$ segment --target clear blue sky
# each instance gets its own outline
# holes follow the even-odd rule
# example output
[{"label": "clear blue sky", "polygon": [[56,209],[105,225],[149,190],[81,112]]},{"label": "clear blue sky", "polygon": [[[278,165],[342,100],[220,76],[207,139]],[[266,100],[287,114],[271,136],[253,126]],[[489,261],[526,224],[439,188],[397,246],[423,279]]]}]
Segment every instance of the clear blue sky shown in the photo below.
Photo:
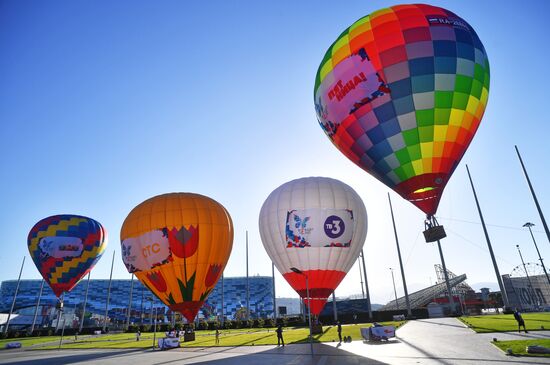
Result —
[{"label": "clear blue sky", "polygon": [[[109,230],[108,251],[92,272],[92,278],[108,278],[113,249],[116,253],[114,278],[130,278],[120,258],[119,231],[124,218],[135,205],[154,195],[175,191],[187,191],[208,195],[223,204],[233,217],[236,232],[233,252],[225,275],[244,276],[244,231],[250,231],[251,274],[271,275],[271,265],[258,236],[258,211],[270,192],[286,181],[305,176],[329,176],[351,185],[365,201],[370,222],[365,249],[373,302],[386,302],[392,298],[390,267],[398,267],[385,186],[347,160],[328,140],[318,125],[313,104],[314,75],[325,51],[341,32],[361,16],[396,3],[387,1],[347,1],[345,5],[331,1],[45,1],[1,0],[0,5],[0,172],[0,229],[2,236],[0,255],[0,280],[16,279],[23,256],[28,254],[26,239],[29,229],[39,220],[52,214],[71,213],[94,217]],[[465,18],[476,30],[486,48],[491,66],[491,87],[488,107],[479,130],[444,194],[437,214],[449,237],[442,241],[448,268],[458,274],[467,273],[469,283],[496,282],[464,166],[469,163],[502,274],[510,272],[520,261],[514,245],[520,244],[526,261],[535,262],[537,256],[527,230],[521,227],[527,220],[536,224],[534,232],[543,256],[550,262],[550,248],[515,155],[514,144],[519,146],[542,205],[550,221],[548,114],[549,56],[547,19],[550,3],[543,1],[431,1]],[[433,265],[440,262],[436,246],[423,242],[423,213],[392,192],[394,207],[410,290],[418,289],[435,280]],[[358,266],[354,266],[336,293],[341,296],[360,292]],[[296,296],[280,275],[276,275],[278,296]],[[22,278],[40,278],[31,261],[27,260]]]}]

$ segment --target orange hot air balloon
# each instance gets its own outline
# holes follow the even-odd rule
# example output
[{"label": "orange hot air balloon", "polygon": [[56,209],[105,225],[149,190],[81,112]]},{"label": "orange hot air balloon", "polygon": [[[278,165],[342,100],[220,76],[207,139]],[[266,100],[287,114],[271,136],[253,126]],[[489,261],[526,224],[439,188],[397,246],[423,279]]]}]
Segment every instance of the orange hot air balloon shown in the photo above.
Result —
[{"label": "orange hot air balloon", "polygon": [[121,234],[122,258],[129,272],[135,274],[141,282],[172,310],[182,313],[189,322],[193,321],[200,308],[216,284],[221,275],[230,255],[233,241],[233,227],[230,215],[222,205],[208,197],[191,193],[171,193],[154,197],[143,202],[133,209],[123,223]]}]

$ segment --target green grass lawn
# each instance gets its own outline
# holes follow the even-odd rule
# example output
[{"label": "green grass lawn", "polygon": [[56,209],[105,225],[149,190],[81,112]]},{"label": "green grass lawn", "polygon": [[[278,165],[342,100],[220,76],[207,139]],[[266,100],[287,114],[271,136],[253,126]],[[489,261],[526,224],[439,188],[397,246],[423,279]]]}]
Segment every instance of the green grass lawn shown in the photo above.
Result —
[{"label": "green grass lawn", "polygon": [[[481,333],[518,331],[518,327],[517,323],[512,314],[505,314],[501,315],[468,316],[460,317],[460,319],[463,322],[476,332]],[[522,316],[524,319],[526,327],[528,331],[534,331],[544,329],[550,330],[550,313],[546,312],[542,312],[540,313],[523,313]]]},{"label": "green grass lawn", "polygon": [[6,343],[15,342],[20,342],[23,347],[28,347],[33,345],[46,343],[51,342],[59,342],[60,336],[44,336],[40,337],[26,337],[6,339],[0,340],[0,348],[5,348]]},{"label": "green grass lawn", "polygon": [[507,341],[503,341],[491,342],[496,346],[506,353],[509,348],[516,355],[527,356],[550,357],[550,354],[530,354],[526,352],[527,346],[536,345],[542,346],[550,348],[550,339],[534,339],[532,340],[523,340]]},{"label": "green grass lawn", "polygon": [[[215,331],[196,331],[196,340],[191,342],[181,343],[182,347],[238,346],[267,345],[277,345],[277,340],[275,329],[262,329],[255,328],[251,329],[242,329],[222,330],[221,332],[219,345],[215,345]],[[91,336],[74,341],[73,337],[67,337],[67,341],[63,343],[62,348],[68,349],[113,348],[111,349],[136,348],[145,348],[152,347],[153,343],[153,333],[142,333],[140,341],[136,341],[136,335],[132,333],[123,333],[121,334],[115,334],[96,336]],[[297,343],[307,343],[309,330],[306,328],[290,328],[284,328],[283,336],[286,344]],[[313,336],[314,342],[327,342],[338,341],[337,326],[323,326],[323,334]],[[342,325],[342,336],[351,336],[353,340],[361,340],[360,327],[370,327],[370,324],[348,325]],[[396,322],[384,322],[383,325],[393,325],[397,327],[405,323],[403,320]],[[58,349],[57,345],[48,344],[47,346],[40,347],[40,349]],[[156,339],[164,337],[164,333],[157,333]]]}]

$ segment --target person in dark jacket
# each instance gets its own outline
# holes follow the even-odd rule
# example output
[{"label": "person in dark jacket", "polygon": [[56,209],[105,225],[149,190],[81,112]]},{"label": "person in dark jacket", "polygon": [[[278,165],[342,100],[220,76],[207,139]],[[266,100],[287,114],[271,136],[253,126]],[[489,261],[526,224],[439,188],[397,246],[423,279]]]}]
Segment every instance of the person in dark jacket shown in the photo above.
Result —
[{"label": "person in dark jacket", "polygon": [[522,316],[518,309],[516,308],[513,314],[516,321],[517,321],[518,325],[518,331],[520,334],[522,325],[524,329],[525,334],[529,332],[526,329],[525,323],[523,318],[522,317]]},{"label": "person in dark jacket", "polygon": [[342,341],[342,328],[341,323],[339,320],[337,323],[337,330],[340,344]]},{"label": "person in dark jacket", "polygon": [[285,346],[283,337],[282,333],[283,333],[282,325],[280,324],[277,328],[276,332],[277,334],[278,346],[280,346],[282,342],[282,344],[283,348]]}]

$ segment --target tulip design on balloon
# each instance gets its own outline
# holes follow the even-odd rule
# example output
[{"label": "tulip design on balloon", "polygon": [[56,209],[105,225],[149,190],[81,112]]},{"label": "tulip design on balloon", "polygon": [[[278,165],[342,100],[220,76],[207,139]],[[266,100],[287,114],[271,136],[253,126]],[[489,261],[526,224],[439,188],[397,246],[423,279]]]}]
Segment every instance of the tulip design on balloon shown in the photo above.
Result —
[{"label": "tulip design on balloon", "polygon": [[232,248],[233,230],[231,218],[225,208],[210,198],[201,195],[189,193],[172,193],[158,196],[145,201],[132,210],[124,222],[121,232],[121,242],[124,262],[129,272],[134,273],[143,284],[172,310],[182,313],[189,323],[193,321],[200,308],[216,284],[227,262]]}]

